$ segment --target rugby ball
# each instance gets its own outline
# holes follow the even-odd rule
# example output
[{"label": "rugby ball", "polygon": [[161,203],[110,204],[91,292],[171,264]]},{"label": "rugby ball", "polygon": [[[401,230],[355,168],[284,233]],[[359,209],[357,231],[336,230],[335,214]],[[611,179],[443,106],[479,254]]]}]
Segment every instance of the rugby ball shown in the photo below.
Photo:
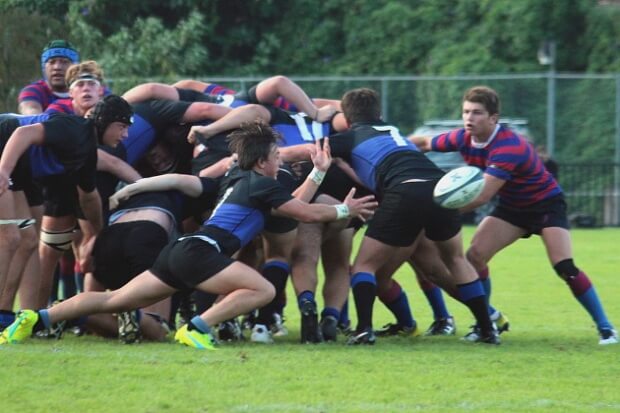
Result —
[{"label": "rugby ball", "polygon": [[480,169],[472,166],[464,166],[452,170],[445,174],[437,183],[434,189],[433,197],[435,202],[442,207],[452,209],[458,209],[468,204],[476,198],[481,193],[484,186],[483,172]]}]

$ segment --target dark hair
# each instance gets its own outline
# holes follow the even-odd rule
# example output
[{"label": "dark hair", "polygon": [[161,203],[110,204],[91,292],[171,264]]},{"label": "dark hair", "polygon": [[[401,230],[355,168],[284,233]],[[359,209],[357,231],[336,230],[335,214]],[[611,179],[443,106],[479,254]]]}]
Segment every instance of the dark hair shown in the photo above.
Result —
[{"label": "dark hair", "polygon": [[345,117],[350,124],[358,122],[374,122],[381,119],[381,105],[379,95],[376,91],[368,88],[360,88],[348,91],[342,96],[341,104],[343,111]]},{"label": "dark hair", "polygon": [[246,170],[250,170],[255,166],[258,161],[267,159],[273,147],[282,138],[279,134],[263,121],[257,120],[253,122],[243,123],[239,129],[237,129],[228,135],[230,152],[238,154],[238,164],[241,169]]},{"label": "dark hair", "polygon": [[474,86],[466,91],[463,97],[463,102],[467,101],[470,102],[482,104],[490,115],[500,114],[500,101],[499,96],[495,90],[489,87],[485,86]]},{"label": "dark hair", "polygon": [[108,95],[98,102],[88,116],[90,118],[94,120],[95,126],[97,131],[98,139],[100,142],[107,127],[114,122],[121,122],[131,126],[133,119],[133,112],[132,107],[128,104],[126,100],[119,96],[115,95]]}]

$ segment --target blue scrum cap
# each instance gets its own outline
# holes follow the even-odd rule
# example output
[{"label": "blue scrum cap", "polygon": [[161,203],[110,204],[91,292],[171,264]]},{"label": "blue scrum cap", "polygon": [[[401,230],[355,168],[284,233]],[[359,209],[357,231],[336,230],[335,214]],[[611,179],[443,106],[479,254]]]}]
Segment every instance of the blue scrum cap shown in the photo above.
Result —
[{"label": "blue scrum cap", "polygon": [[45,63],[52,58],[57,57],[63,57],[68,59],[74,64],[79,63],[80,59],[79,53],[75,47],[69,42],[65,40],[56,39],[49,42],[44,48],[41,55],[41,67],[44,72]]}]

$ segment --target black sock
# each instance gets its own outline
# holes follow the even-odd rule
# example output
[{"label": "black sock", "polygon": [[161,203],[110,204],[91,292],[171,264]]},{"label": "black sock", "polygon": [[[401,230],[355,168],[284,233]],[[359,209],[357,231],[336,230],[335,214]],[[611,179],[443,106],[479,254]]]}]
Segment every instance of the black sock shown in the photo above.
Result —
[{"label": "black sock", "polygon": [[364,329],[372,327],[373,306],[376,295],[376,285],[368,282],[358,282],[352,289],[358,317],[358,321],[357,330],[358,332]]},{"label": "black sock", "polygon": [[488,308],[486,303],[485,296],[478,296],[464,302],[473,314],[480,329],[484,333],[491,331],[493,328],[488,312]]},{"label": "black sock", "polygon": [[280,294],[285,290],[289,272],[289,268],[287,264],[279,261],[273,261],[266,263],[261,274],[274,286],[276,292],[275,297],[272,301],[265,306],[259,309],[255,322],[257,324],[269,325],[273,324],[274,320],[273,314],[277,312],[281,306],[281,299]]}]

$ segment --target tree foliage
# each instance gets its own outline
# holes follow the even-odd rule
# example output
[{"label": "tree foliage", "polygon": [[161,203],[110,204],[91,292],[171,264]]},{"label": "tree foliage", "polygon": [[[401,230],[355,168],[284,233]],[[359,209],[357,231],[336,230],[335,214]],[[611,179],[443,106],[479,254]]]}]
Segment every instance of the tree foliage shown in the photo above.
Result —
[{"label": "tree foliage", "polygon": [[[212,76],[261,76],[279,73],[289,75],[447,75],[501,73],[527,73],[547,71],[537,62],[536,53],[542,41],[553,40],[557,46],[555,69],[559,72],[620,72],[620,6],[613,3],[605,5],[596,0],[322,0],[170,0],[154,2],[136,2],[116,0],[3,0],[0,4],[0,24],[3,34],[0,44],[0,102],[2,111],[13,111],[17,90],[40,75],[38,59],[42,46],[52,38],[67,38],[80,49],[83,59],[97,59],[105,69],[106,77],[117,80],[113,88],[120,92],[133,83],[152,78],[163,80],[187,76],[205,78]],[[411,87],[390,86],[390,97],[399,99],[400,107],[390,107],[390,115],[401,116],[411,113],[408,122],[417,123],[433,114],[459,116],[453,100],[459,98],[466,84],[424,83]],[[518,83],[497,85],[506,98],[505,106],[516,114],[533,94],[537,95],[537,115],[529,116],[539,136],[544,129],[545,99],[544,82],[532,92]],[[568,98],[579,97],[589,86],[579,85],[564,94]],[[576,111],[558,112],[558,124],[574,124],[573,119],[561,118]],[[605,152],[608,145],[582,151]],[[320,90],[329,92],[336,86],[324,84]],[[606,109],[610,98],[606,96],[602,105]],[[362,86],[349,81],[345,87]],[[594,124],[606,122],[597,116]],[[579,135],[582,143],[588,138]]]}]

